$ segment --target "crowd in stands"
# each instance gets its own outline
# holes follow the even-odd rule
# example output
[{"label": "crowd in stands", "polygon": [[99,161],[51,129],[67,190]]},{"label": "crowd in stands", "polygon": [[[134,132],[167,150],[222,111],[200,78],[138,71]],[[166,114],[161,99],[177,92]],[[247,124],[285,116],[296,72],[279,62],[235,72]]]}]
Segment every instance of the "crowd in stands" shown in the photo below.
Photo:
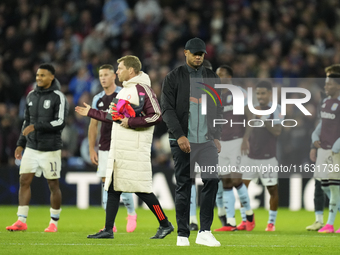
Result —
[{"label": "crowd in stands", "polygon": [[[317,108],[325,76],[324,67],[340,62],[340,2],[336,0],[199,0],[192,1],[148,0],[52,0],[47,2],[42,0],[1,0],[0,5],[0,166],[14,164],[14,152],[21,127],[26,95],[34,88],[35,74],[38,66],[44,62],[52,63],[56,69],[56,78],[61,82],[61,89],[65,94],[70,105],[70,111],[63,134],[64,144],[63,156],[66,163],[69,158],[84,156],[89,119],[81,117],[74,112],[74,107],[83,103],[91,103],[93,96],[101,90],[98,78],[98,67],[104,64],[115,64],[118,58],[130,54],[138,56],[143,63],[143,71],[149,74],[152,82],[152,87],[160,100],[162,80],[171,69],[185,62],[183,51],[186,40],[197,36],[207,43],[206,59],[211,62],[214,72],[219,65],[227,64],[233,67],[235,78],[274,78],[277,86],[301,86],[312,91],[312,98],[307,106],[314,116],[303,116],[291,108],[286,117],[294,116],[298,121],[298,126],[294,128],[284,128],[280,143],[281,160],[301,163],[308,160],[311,133],[317,121]],[[168,164],[170,156],[164,142],[165,124],[160,124],[156,129],[153,149],[153,163],[157,165]],[[306,78],[299,82],[293,82],[298,78]],[[320,78],[319,83],[311,78]]]}]

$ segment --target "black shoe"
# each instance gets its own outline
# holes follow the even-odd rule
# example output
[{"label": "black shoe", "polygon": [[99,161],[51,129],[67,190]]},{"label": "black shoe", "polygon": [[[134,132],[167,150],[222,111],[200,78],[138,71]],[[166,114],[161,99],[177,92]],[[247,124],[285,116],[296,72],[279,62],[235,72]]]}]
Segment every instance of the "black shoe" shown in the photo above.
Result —
[{"label": "black shoe", "polygon": [[224,216],[219,216],[219,218],[221,222],[222,226],[227,226],[227,222],[226,215],[222,215]]},{"label": "black shoe", "polygon": [[189,226],[189,230],[192,231],[198,231],[198,225],[195,223],[190,223]]},{"label": "black shoe", "polygon": [[102,239],[113,239],[114,237],[112,229],[110,230],[112,231],[107,231],[104,227],[104,229],[95,234],[91,235],[88,235],[87,238]]},{"label": "black shoe", "polygon": [[169,222],[169,226],[168,227],[164,227],[160,226],[157,231],[155,235],[149,239],[162,239],[173,231],[174,231],[174,226],[170,223],[172,222]]}]

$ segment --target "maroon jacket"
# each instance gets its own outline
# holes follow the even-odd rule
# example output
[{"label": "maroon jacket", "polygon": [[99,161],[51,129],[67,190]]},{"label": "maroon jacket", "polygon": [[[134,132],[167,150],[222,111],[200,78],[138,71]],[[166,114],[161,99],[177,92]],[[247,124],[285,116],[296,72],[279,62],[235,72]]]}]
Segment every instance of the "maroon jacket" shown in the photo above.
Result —
[{"label": "maroon jacket", "polygon": [[[140,85],[135,85],[139,96],[145,96],[143,110],[144,116],[138,116],[129,118],[128,122],[129,128],[144,128],[159,124],[162,120],[161,114],[157,115],[161,110],[155,94],[150,87],[144,87]],[[103,111],[98,110],[91,108],[88,113],[88,116],[97,120],[105,122],[112,123],[113,121],[106,118],[108,113]],[[152,101],[148,95],[147,94],[152,94]],[[148,89],[149,93],[145,90]]]}]

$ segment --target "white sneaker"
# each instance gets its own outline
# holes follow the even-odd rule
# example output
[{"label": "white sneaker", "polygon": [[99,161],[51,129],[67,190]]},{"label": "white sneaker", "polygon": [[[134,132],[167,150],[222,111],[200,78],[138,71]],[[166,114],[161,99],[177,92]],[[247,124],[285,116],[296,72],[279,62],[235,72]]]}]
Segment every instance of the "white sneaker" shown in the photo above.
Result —
[{"label": "white sneaker", "polygon": [[306,227],[306,230],[311,231],[317,231],[323,227],[324,225],[324,224],[317,221],[315,222],[311,225]]},{"label": "white sneaker", "polygon": [[208,246],[213,247],[217,247],[221,246],[220,242],[216,240],[211,231],[204,231],[197,233],[196,244],[199,244]]},{"label": "white sneaker", "polygon": [[190,243],[188,238],[186,237],[181,236],[177,236],[177,246],[190,246]]}]

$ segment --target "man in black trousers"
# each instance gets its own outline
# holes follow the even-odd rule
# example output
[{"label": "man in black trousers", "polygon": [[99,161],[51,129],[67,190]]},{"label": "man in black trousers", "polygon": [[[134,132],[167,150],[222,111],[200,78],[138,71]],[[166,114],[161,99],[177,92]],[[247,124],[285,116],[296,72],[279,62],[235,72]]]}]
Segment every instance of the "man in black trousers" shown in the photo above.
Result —
[{"label": "man in black trousers", "polygon": [[[116,110],[112,111],[112,106],[110,106],[109,113],[93,109],[84,102],[85,107],[76,106],[75,111],[81,115],[90,117],[100,121],[112,123],[110,151],[109,152],[106,171],[105,188],[108,192],[108,197],[106,209],[106,215],[105,228],[96,234],[86,236],[89,238],[114,238],[112,229],[119,207],[120,196],[123,192],[134,193],[145,202],[160,224],[156,234],[150,239],[162,239],[173,231],[174,227],[169,221],[152,189],[152,178],[151,149],[154,126],[162,120],[161,115],[161,111],[155,94],[151,88],[151,82],[149,76],[145,73],[141,71],[142,66],[139,57],[128,55],[116,60],[119,64],[116,72],[123,87],[115,97],[120,100],[116,105]],[[125,112],[120,117],[117,113],[119,109],[118,105],[124,101],[136,107],[140,107],[143,113],[136,113],[139,111],[132,109],[134,114]],[[120,123],[115,121],[119,119]]]},{"label": "man in black trousers", "polygon": [[210,229],[213,219],[213,212],[218,184],[218,180],[217,173],[212,171],[203,171],[209,168],[211,169],[217,166],[218,162],[218,153],[220,150],[220,145],[219,141],[221,133],[221,125],[214,126],[214,119],[222,119],[222,107],[219,100],[220,91],[213,88],[215,84],[220,83],[218,76],[211,70],[203,66],[204,55],[207,53],[205,44],[200,38],[193,38],[186,43],[184,53],[186,57],[186,64],[178,67],[169,73],[164,80],[163,84],[161,104],[163,119],[168,127],[170,144],[175,164],[176,188],[176,217],[178,228],[177,246],[189,246],[189,222],[190,200],[192,180],[195,164],[198,163],[204,185],[201,193],[200,230],[197,236],[195,243],[208,246],[220,246],[220,244],[211,233]]}]

